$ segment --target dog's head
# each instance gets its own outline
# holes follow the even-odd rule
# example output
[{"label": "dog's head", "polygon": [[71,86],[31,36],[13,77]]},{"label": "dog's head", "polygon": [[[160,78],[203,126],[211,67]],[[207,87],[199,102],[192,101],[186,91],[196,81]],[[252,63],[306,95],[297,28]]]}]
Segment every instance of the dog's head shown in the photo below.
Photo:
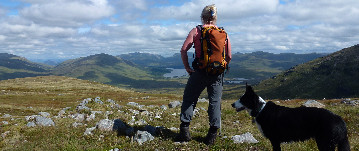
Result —
[{"label": "dog's head", "polygon": [[251,116],[255,116],[259,113],[261,109],[263,104],[265,104],[265,101],[256,94],[251,86],[247,85],[246,86],[246,90],[243,96],[237,101],[232,104],[232,107],[236,109],[237,112],[241,111],[245,109],[249,112]]}]

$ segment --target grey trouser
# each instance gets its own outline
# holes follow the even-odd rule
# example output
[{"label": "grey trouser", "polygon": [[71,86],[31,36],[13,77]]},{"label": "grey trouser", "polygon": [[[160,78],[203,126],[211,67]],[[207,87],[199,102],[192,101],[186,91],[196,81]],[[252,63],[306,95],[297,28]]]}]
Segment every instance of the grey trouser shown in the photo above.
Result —
[{"label": "grey trouser", "polygon": [[218,76],[210,76],[203,72],[197,71],[192,73],[189,78],[186,86],[184,91],[183,100],[180,117],[181,122],[191,122],[193,115],[193,111],[195,108],[199,97],[202,91],[207,87],[207,90],[209,101],[208,113],[210,126],[220,128],[221,112],[221,101],[223,86],[222,81],[223,83],[223,74]]}]

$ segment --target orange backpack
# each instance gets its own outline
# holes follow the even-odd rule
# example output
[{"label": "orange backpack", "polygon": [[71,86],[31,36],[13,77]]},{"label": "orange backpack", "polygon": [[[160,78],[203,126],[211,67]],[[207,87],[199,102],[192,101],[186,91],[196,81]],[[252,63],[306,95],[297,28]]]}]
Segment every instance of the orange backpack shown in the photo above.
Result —
[{"label": "orange backpack", "polygon": [[226,31],[223,28],[214,26],[203,27],[202,25],[198,25],[197,28],[200,29],[201,33],[201,54],[200,58],[195,58],[195,60],[192,64],[193,68],[203,70],[208,74],[211,75],[219,75],[223,73],[228,67],[227,63],[225,59],[226,54],[225,54],[227,49],[226,44],[228,40]]}]

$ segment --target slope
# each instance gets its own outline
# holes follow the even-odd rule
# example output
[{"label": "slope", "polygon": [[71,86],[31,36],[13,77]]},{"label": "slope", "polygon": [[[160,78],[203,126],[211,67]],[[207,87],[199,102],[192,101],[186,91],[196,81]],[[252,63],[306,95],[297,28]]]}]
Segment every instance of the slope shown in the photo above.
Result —
[{"label": "slope", "polygon": [[52,67],[32,62],[24,58],[15,55],[4,53],[0,53],[0,80],[4,80],[9,79],[27,77],[32,77],[42,75],[48,75],[51,68]]},{"label": "slope", "polygon": [[316,59],[307,63],[296,66],[269,79],[263,81],[256,87],[259,91],[258,93],[264,97],[269,98],[280,98],[284,99],[293,98],[331,98],[354,97],[359,97],[359,44],[351,47],[340,50],[327,56]]},{"label": "slope", "polygon": [[130,61],[125,60],[117,57],[101,53],[103,54],[98,54],[76,59],[66,61],[59,65],[54,68],[52,73],[55,75],[72,77],[87,80],[95,81],[107,84],[124,87],[143,88],[148,88],[163,85],[179,84],[175,82],[170,82],[158,81],[154,80],[155,76],[152,75],[150,71],[136,65]]}]

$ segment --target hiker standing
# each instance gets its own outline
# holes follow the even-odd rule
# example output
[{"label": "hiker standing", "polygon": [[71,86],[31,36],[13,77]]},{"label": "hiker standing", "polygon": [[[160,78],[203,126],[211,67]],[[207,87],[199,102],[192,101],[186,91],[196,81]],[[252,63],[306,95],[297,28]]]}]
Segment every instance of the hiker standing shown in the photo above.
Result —
[{"label": "hiker standing", "polygon": [[[213,145],[217,135],[217,131],[221,125],[221,101],[223,86],[223,69],[218,69],[222,71],[213,74],[209,72],[208,66],[205,66],[203,61],[209,55],[216,54],[211,51],[203,51],[203,43],[209,43],[209,41],[204,39],[202,36],[204,29],[209,27],[217,30],[219,28],[216,26],[217,16],[217,9],[215,5],[209,5],[204,8],[201,15],[201,20],[203,25],[200,25],[192,29],[189,33],[181,49],[181,57],[185,68],[190,76],[184,91],[183,100],[180,117],[181,122],[180,127],[180,132],[176,138],[176,141],[184,142],[189,141],[191,138],[189,130],[189,126],[193,115],[193,111],[195,108],[199,97],[202,91],[207,87],[207,91],[209,100],[208,115],[210,128],[204,142],[208,145]],[[221,47],[223,60],[222,62],[229,63],[231,59],[231,46],[226,32],[225,35],[225,39],[221,38],[223,43]],[[187,52],[192,46],[194,44],[195,52],[195,60],[192,64],[193,69],[189,66]],[[221,61],[212,63],[213,65],[211,69],[215,68]],[[208,48],[214,48],[215,46],[208,46]],[[206,57],[202,56],[207,55]]]}]

